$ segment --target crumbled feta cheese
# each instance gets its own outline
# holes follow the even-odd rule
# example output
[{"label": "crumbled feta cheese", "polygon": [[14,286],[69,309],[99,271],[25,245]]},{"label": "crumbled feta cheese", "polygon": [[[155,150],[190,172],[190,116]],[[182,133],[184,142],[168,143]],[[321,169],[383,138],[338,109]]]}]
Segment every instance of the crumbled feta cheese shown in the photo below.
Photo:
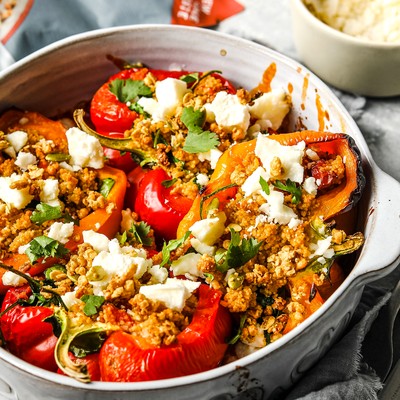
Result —
[{"label": "crumbled feta cheese", "polygon": [[53,239],[58,241],[63,244],[67,243],[69,239],[72,235],[74,231],[74,223],[72,222],[66,223],[58,222],[54,222],[50,227],[50,229],[47,235],[49,237]]},{"label": "crumbled feta cheese", "polygon": [[12,184],[21,180],[21,176],[15,173],[14,172],[11,176],[7,177],[0,177],[0,199],[6,203],[9,207],[18,209],[22,209],[30,203],[34,197],[33,195],[29,194],[29,186],[25,187],[21,189],[11,189],[10,187]]},{"label": "crumbled feta cheese", "polygon": [[165,116],[172,116],[175,112],[178,106],[182,104],[183,98],[188,91],[186,82],[182,80],[173,78],[168,78],[157,82],[156,85],[155,92],[158,103],[161,110],[161,114]]},{"label": "crumbled feta cheese", "polygon": [[330,247],[332,242],[332,236],[328,236],[327,238],[318,240],[317,243],[311,243],[310,246],[311,253],[310,258],[312,258],[316,256],[322,256],[325,258],[329,259],[333,257],[334,255],[334,250]]},{"label": "crumbled feta cheese", "polygon": [[166,282],[162,284],[149,285],[141,286],[139,292],[150,299],[162,302],[169,308],[175,310],[180,311],[184,308],[186,300],[191,296],[192,292],[200,286],[200,282],[195,282],[188,280],[184,280],[173,278],[167,278]]},{"label": "crumbled feta cheese", "polygon": [[[112,239],[108,245],[109,251],[100,251],[97,256],[93,259],[92,264],[93,268],[97,266],[102,268],[104,272],[104,276],[101,280],[89,281],[93,288],[93,293],[96,295],[102,295],[103,291],[114,277],[119,276],[123,276],[130,271],[133,266],[135,270],[134,278],[140,279],[143,275],[152,265],[151,259],[146,259],[137,255],[134,256],[126,252],[129,250],[127,245],[125,249],[126,254],[119,245],[117,239]],[[132,253],[133,248],[129,246],[129,249]]]},{"label": "crumbled feta cheese", "polygon": [[158,103],[156,99],[152,98],[145,97],[141,97],[138,101],[137,103],[142,107],[144,111],[154,117],[152,119],[156,119],[158,108]]},{"label": "crumbled feta cheese", "polygon": [[317,193],[318,185],[317,187],[316,181],[314,177],[309,177],[304,180],[303,187],[306,192],[313,195],[316,195]]},{"label": "crumbled feta cheese", "polygon": [[293,218],[289,221],[288,226],[290,229],[294,229],[298,227],[302,222],[300,219],[296,218]]},{"label": "crumbled feta cheese", "polygon": [[18,249],[18,254],[24,254],[29,247],[30,247],[30,243],[27,243],[29,244],[19,246]]},{"label": "crumbled feta cheese", "polygon": [[54,179],[47,179],[42,181],[42,185],[41,190],[39,197],[40,197],[40,201],[46,204],[53,206],[59,206],[61,203],[58,197],[59,193],[59,184],[58,180]]},{"label": "crumbled feta cheese", "polygon": [[2,281],[3,285],[16,287],[21,286],[27,283],[26,279],[16,274],[11,271],[5,271],[5,272],[2,277]]},{"label": "crumbled feta cheese", "polygon": [[269,138],[263,135],[259,135],[256,142],[255,153],[260,159],[268,175],[270,175],[271,166],[271,161],[276,157],[278,157],[282,164],[284,171],[282,178],[285,179],[289,179],[294,182],[301,183],[303,182],[304,169],[302,165],[302,160],[305,148],[305,142],[303,141],[293,146],[285,146],[276,141]]},{"label": "crumbled feta cheese", "polygon": [[197,154],[199,161],[203,162],[204,161],[210,161],[210,163],[211,169],[215,169],[217,163],[219,159],[223,153],[220,150],[216,149],[212,149],[207,152]]},{"label": "crumbled feta cheese", "polygon": [[284,194],[280,192],[275,190],[271,190],[269,195],[263,194],[267,201],[267,203],[263,204],[259,207],[259,211],[263,212],[264,214],[268,216],[268,222],[286,225],[290,223],[293,225],[292,219],[297,220],[297,216],[293,210],[289,207],[284,204]]},{"label": "crumbled feta cheese", "polygon": [[163,283],[168,277],[168,270],[165,268],[158,265],[154,265],[150,267],[148,271],[151,275],[150,281],[149,282],[150,284]]},{"label": "crumbled feta cheese", "polygon": [[305,152],[309,159],[310,158],[312,161],[316,161],[320,159],[317,153],[313,150],[308,148]]},{"label": "crumbled feta cheese", "polygon": [[89,167],[97,169],[103,168],[104,164],[104,156],[103,149],[98,139],[84,132],[78,128],[74,127],[67,130],[66,134],[68,142],[68,147],[71,157],[70,164],[74,166],[85,167]]},{"label": "crumbled feta cheese", "polygon": [[198,174],[196,177],[196,182],[200,185],[202,186],[206,186],[207,185],[209,181],[209,177],[205,174]]},{"label": "crumbled feta cheese", "polygon": [[201,276],[201,271],[198,270],[197,265],[201,257],[201,254],[193,253],[189,253],[182,256],[175,260],[171,263],[170,270],[173,272],[174,276],[178,276],[188,274],[191,276],[196,277]]},{"label": "crumbled feta cheese", "polygon": [[83,301],[76,297],[76,292],[74,291],[70,291],[61,296],[62,299],[64,303],[68,309],[72,307],[73,305],[81,303]]},{"label": "crumbled feta cheese", "polygon": [[211,256],[215,256],[214,255],[216,251],[216,247],[214,246],[210,246],[202,242],[196,238],[191,238],[190,242],[192,247],[199,253],[202,254],[206,254]]},{"label": "crumbled feta cheese", "polygon": [[249,197],[253,193],[260,191],[262,189],[260,183],[260,177],[264,178],[267,183],[270,177],[269,175],[263,167],[257,167],[257,169],[249,176],[247,178],[243,184],[241,188],[243,191],[245,195],[245,197]]},{"label": "crumbled feta cheese", "polygon": [[29,167],[31,165],[37,164],[37,160],[36,156],[30,153],[26,152],[19,152],[17,157],[15,161],[15,165],[17,165],[21,170],[26,171]]},{"label": "crumbled feta cheese", "polygon": [[87,243],[91,245],[98,254],[102,251],[108,251],[110,241],[106,235],[99,233],[96,232],[92,230],[87,230],[82,233],[84,243]]},{"label": "crumbled feta cheese", "polygon": [[138,103],[147,113],[151,114],[154,121],[161,121],[174,115],[177,109],[182,103],[184,96],[188,91],[186,82],[182,80],[173,78],[167,78],[156,83],[155,91],[156,99],[143,97],[139,99]]},{"label": "crumbled feta cheese", "polygon": [[284,90],[280,89],[278,90],[273,90],[269,92],[265,93],[261,96],[254,100],[253,104],[249,108],[251,116],[257,119],[262,120],[266,120],[270,121],[272,129],[277,130],[281,125],[284,118],[288,113],[290,111],[291,105],[290,97],[286,94]]},{"label": "crumbled feta cheese", "polygon": [[268,128],[272,128],[272,123],[268,120],[264,120],[260,119],[255,121],[255,123],[248,128],[247,133],[248,137],[252,138],[256,138],[260,132],[268,132]]},{"label": "crumbled feta cheese", "polygon": [[250,122],[250,114],[247,105],[242,104],[237,95],[229,94],[224,91],[219,91],[211,103],[207,103],[204,107],[206,109],[208,121],[215,119],[216,123],[220,126],[228,129],[239,128],[247,132]]},{"label": "crumbled feta cheese", "polygon": [[6,135],[5,136],[6,140],[9,142],[14,149],[17,154],[27,143],[28,141],[28,135],[26,132],[22,131],[15,131],[11,133]]},{"label": "crumbled feta cheese", "polygon": [[191,234],[195,237],[201,242],[211,246],[221,237],[224,232],[225,228],[226,216],[224,212],[219,212],[217,215],[210,218],[206,218],[195,222],[190,228]]}]

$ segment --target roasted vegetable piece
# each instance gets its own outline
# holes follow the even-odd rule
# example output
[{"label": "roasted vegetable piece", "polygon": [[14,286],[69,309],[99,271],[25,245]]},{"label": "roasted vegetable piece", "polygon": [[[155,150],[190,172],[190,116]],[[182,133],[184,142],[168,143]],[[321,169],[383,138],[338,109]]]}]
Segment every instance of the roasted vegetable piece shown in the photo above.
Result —
[{"label": "roasted vegetable piece", "polygon": [[58,368],[54,358],[54,349],[58,338],[53,333],[53,329],[52,324],[44,320],[53,314],[53,310],[45,306],[25,306],[18,304],[18,301],[27,301],[32,292],[28,284],[21,287],[12,288],[7,291],[3,301],[1,310],[3,314],[0,320],[1,329],[3,337],[10,352],[22,359],[36,366],[55,372]]},{"label": "roasted vegetable piece", "polygon": [[[72,238],[65,246],[68,250],[74,250],[78,244],[82,241],[81,233],[85,230],[95,230],[106,235],[111,239],[118,232],[121,219],[121,211],[123,206],[127,183],[126,175],[123,171],[107,166],[98,171],[99,179],[103,181],[108,178],[112,179],[115,182],[107,196],[107,200],[116,205],[111,209],[99,209],[92,212],[84,218],[80,220],[79,226],[75,226]],[[51,120],[38,113],[15,110],[9,110],[0,117],[0,130],[7,131],[9,127],[13,130],[21,129],[28,132],[37,133],[49,140],[58,141],[66,141],[65,128],[60,122]],[[12,266],[17,269],[22,269],[32,275],[38,274],[54,263],[54,259],[46,259],[45,263],[40,262],[27,268],[26,264],[30,264],[28,258],[25,254],[16,254],[1,261],[5,264]],[[0,269],[0,293],[5,293],[7,288],[3,285],[1,278],[4,274],[4,270]]]},{"label": "roasted vegetable piece", "polygon": [[139,166],[128,175],[128,179],[135,187],[128,191],[125,203],[127,207],[134,210],[138,215],[141,220],[147,223],[153,228],[155,233],[158,237],[168,241],[176,237],[176,231],[179,223],[190,208],[192,204],[192,200],[181,195],[171,193],[171,187],[166,187],[165,183],[171,179],[163,169],[157,169],[145,171]]},{"label": "roasted vegetable piece", "polygon": [[[129,105],[129,101],[122,102],[110,88],[115,80],[142,82],[149,72],[159,81],[169,78],[173,78],[178,79],[190,73],[186,71],[174,71],[150,69],[144,67],[142,68],[131,68],[125,69],[111,76],[108,81],[101,86],[92,98],[90,109],[90,117],[96,129],[100,134],[107,135],[113,132],[117,132],[122,133],[127,130],[131,129],[134,121],[139,115],[136,111],[131,109]],[[234,94],[236,90],[230,82],[217,73],[213,73],[213,76],[217,77],[223,84],[227,92]]]},{"label": "roasted vegetable piece", "polygon": [[[366,181],[362,171],[361,162],[358,150],[349,136],[344,134],[304,130],[292,133],[271,135],[267,138],[278,141],[281,145],[292,146],[302,141],[306,142],[306,147],[318,152],[326,152],[330,154],[340,155],[345,161],[345,179],[341,184],[319,195],[319,205],[315,210],[315,216],[323,216],[324,221],[352,208],[359,200]],[[221,156],[206,188],[202,195],[197,196],[190,210],[178,227],[178,237],[182,237],[197,220],[205,217],[208,204],[212,201],[215,196],[209,196],[210,193],[218,193],[218,189],[222,189],[231,183],[230,176],[236,165],[242,163],[245,155],[254,151],[256,140],[235,144]],[[200,208],[203,212],[200,217]]]},{"label": "roasted vegetable piece", "polygon": [[112,333],[105,342],[100,352],[100,366],[102,380],[125,382],[164,379],[188,375],[204,371],[218,366],[228,346],[226,340],[231,330],[231,318],[227,310],[220,305],[221,293],[202,284],[199,288],[199,301],[191,322],[184,331],[177,335],[177,342],[169,346],[153,347],[149,345],[144,337],[135,336],[119,331]]}]

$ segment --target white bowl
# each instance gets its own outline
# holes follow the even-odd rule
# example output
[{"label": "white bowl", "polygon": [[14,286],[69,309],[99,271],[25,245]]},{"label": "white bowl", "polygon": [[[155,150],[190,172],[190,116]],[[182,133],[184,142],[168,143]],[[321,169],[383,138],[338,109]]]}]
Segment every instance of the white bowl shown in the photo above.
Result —
[{"label": "white bowl", "polygon": [[290,0],[294,43],[300,60],[324,81],[339,89],[362,95],[378,97],[384,97],[400,95],[400,43],[375,42],[343,33],[331,27],[324,23],[311,13],[309,9],[304,5],[303,0]]},{"label": "white bowl", "polygon": [[399,259],[400,245],[398,238],[400,234],[400,224],[397,213],[400,200],[400,185],[376,166],[360,131],[343,106],[325,84],[297,62],[257,44],[238,38],[198,28],[156,25],[143,25],[94,31],[66,39],[37,52],[0,73],[0,112],[11,106],[38,111],[50,116],[57,112],[68,109],[83,99],[88,99],[116,68],[105,58],[109,54],[132,61],[141,61],[155,68],[168,68],[173,62],[190,70],[222,70],[224,75],[238,85],[251,88],[258,84],[265,69],[272,63],[276,63],[276,74],[272,81],[272,88],[282,87],[291,92],[294,106],[290,116],[291,129],[302,127],[344,132],[352,136],[360,149],[367,180],[367,185],[359,210],[359,227],[366,236],[366,242],[351,273],[340,287],[316,313],[282,338],[249,356],[207,372],[184,377],[158,381],[133,383],[118,383],[96,382],[86,384],[34,367],[0,348],[0,397],[6,399],[117,399],[223,399],[240,394],[256,399],[278,396],[300,378],[302,373],[317,361],[344,330],[358,302],[365,284],[392,271]]}]

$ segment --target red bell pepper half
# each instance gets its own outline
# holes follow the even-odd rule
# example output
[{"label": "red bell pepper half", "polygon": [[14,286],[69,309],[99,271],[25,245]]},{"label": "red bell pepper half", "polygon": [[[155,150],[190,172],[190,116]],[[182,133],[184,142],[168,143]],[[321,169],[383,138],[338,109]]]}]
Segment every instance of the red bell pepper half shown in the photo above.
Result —
[{"label": "red bell pepper half", "polygon": [[9,289],[6,294],[1,309],[2,312],[9,308],[0,318],[0,324],[3,337],[10,352],[22,359],[36,366],[53,372],[57,371],[57,365],[55,361],[54,354],[57,338],[53,333],[53,328],[51,323],[45,321],[45,319],[53,315],[53,309],[43,306],[28,306],[17,304],[13,308],[9,307],[20,300],[27,300],[32,292],[29,286],[25,286]]},{"label": "red bell pepper half", "polygon": [[199,301],[191,322],[177,337],[176,343],[168,346],[153,347],[147,343],[145,337],[135,336],[119,331],[112,333],[104,343],[101,349],[99,359],[102,381],[117,381],[122,382],[145,381],[171,378],[183,376],[201,372],[217,367],[221,361],[227,348],[227,338],[231,332],[231,318],[229,312],[220,305],[221,292],[210,288],[204,284],[199,287]]},{"label": "red bell pepper half", "polygon": [[181,195],[171,193],[172,188],[163,186],[163,183],[171,179],[169,175],[161,168],[147,171],[139,167],[128,173],[128,182],[130,183],[125,202],[125,206],[135,211],[138,215],[140,219],[150,225],[157,236],[167,241],[176,238],[177,227],[184,216],[190,208],[192,204],[192,200]]},{"label": "red bell pepper half", "polygon": [[[129,68],[121,71],[110,77],[108,81],[101,86],[93,96],[90,107],[90,118],[95,127],[97,132],[103,135],[110,135],[110,133],[122,133],[132,128],[133,123],[138,116],[137,112],[130,109],[127,104],[120,101],[115,94],[110,91],[110,83],[117,79],[125,80],[130,79],[136,81],[142,81],[149,72],[159,81],[169,78],[173,78],[178,79],[190,73],[187,71],[176,71],[160,70],[144,68]],[[224,88],[228,93],[235,93],[236,90],[232,83],[217,73],[213,72],[212,75],[221,81]]]}]

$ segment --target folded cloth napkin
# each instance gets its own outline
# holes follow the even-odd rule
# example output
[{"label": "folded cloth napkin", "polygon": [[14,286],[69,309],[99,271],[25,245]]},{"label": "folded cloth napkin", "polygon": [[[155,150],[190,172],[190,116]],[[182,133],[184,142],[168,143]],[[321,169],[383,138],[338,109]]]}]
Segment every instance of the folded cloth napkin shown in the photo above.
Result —
[{"label": "folded cloth napkin", "polygon": [[380,310],[386,303],[390,297],[390,293],[386,293],[374,307],[365,313],[364,317],[351,329],[347,332],[343,338],[335,345],[331,349],[300,381],[292,390],[285,400],[330,400],[337,399],[360,400],[377,399],[377,392],[382,389],[382,384],[375,371],[368,366],[363,360],[361,350],[363,341],[371,325],[376,318]]}]

